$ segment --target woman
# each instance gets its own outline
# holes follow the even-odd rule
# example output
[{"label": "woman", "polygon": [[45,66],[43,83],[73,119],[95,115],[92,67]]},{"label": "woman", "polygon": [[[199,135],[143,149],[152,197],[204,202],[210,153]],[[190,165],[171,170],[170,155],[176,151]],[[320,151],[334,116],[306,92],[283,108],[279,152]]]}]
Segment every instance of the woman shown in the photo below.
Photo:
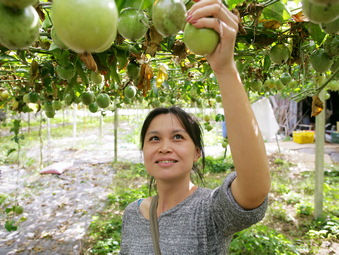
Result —
[{"label": "woman", "polygon": [[[188,21],[198,28],[207,27],[215,29],[220,35],[220,42],[214,53],[206,56],[218,81],[223,104],[229,142],[236,171],[226,177],[222,185],[214,190],[207,189],[195,186],[190,180],[191,171],[195,163],[200,157],[204,157],[200,127],[194,118],[178,108],[162,108],[153,110],[145,120],[141,134],[141,140],[145,166],[149,174],[155,178],[158,194],[158,203],[156,211],[160,240],[159,239],[161,254],[227,254],[233,234],[255,224],[263,218],[267,207],[267,197],[270,187],[270,175],[264,142],[245,91],[242,84],[233,58],[235,41],[238,27],[238,19],[218,0],[201,0],[194,4],[187,16]],[[150,207],[153,196],[131,203],[125,210],[123,220],[121,247],[120,254],[154,254],[149,217]]]}]

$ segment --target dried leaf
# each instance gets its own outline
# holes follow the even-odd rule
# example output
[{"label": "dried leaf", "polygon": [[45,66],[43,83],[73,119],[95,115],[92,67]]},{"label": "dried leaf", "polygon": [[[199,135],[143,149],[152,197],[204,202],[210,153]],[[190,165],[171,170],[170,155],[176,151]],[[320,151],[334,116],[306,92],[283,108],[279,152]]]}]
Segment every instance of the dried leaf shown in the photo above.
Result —
[{"label": "dried leaf", "polygon": [[41,7],[40,5],[35,8],[35,9],[38,14],[41,21],[43,22],[45,19],[45,15],[43,11],[42,10],[42,5]]},{"label": "dried leaf", "polygon": [[143,96],[146,97],[147,95],[147,93],[150,88],[150,83],[151,79],[153,76],[153,72],[151,67],[147,64],[142,64],[144,65],[141,65],[140,75],[138,83],[138,89],[143,90]]},{"label": "dried leaf", "polygon": [[91,53],[84,52],[86,53],[79,53],[79,57],[81,61],[83,61],[85,65],[88,69],[94,71],[92,72],[97,72],[97,65]]},{"label": "dried leaf", "polygon": [[312,102],[312,110],[311,117],[319,115],[322,111],[324,107],[323,104],[324,103],[320,100],[318,95],[311,98],[313,99]]},{"label": "dried leaf", "polygon": [[265,28],[269,29],[274,30],[278,29],[281,25],[281,23],[279,21],[275,20],[270,20],[268,21],[263,24]]},{"label": "dried leaf", "polygon": [[148,31],[145,37],[148,47],[146,51],[146,54],[150,54],[153,58],[154,57],[159,46],[161,41],[163,40],[163,36],[158,33],[154,27],[153,25]]},{"label": "dried leaf", "polygon": [[178,61],[181,62],[181,60],[185,59],[189,54],[183,41],[179,40],[176,40],[173,45],[171,49],[172,50],[174,55],[179,57]]},{"label": "dried leaf", "polygon": [[56,86],[54,81],[52,81],[51,83],[52,89],[53,87],[54,95],[55,99],[58,99],[58,95],[57,94],[58,90]]},{"label": "dried leaf", "polygon": [[247,33],[247,32],[244,27],[242,21],[240,13],[238,9],[237,8],[233,8],[232,11],[232,13],[236,15],[238,18],[239,22],[238,26],[238,30],[241,36],[242,35],[246,35]]},{"label": "dried leaf", "polygon": [[33,60],[30,67],[30,85],[33,85],[36,79],[38,78],[39,74],[39,64],[34,60]]},{"label": "dried leaf", "polygon": [[292,14],[292,19],[296,22],[305,22],[309,20],[304,16],[302,11],[298,12],[297,14],[293,15]]}]

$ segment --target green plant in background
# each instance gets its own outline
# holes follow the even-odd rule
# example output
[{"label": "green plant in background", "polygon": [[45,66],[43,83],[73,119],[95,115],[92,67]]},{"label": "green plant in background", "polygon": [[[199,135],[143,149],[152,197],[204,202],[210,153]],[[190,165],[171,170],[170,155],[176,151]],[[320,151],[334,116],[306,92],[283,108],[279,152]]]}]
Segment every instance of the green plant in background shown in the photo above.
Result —
[{"label": "green plant in background", "polygon": [[[234,168],[234,165],[233,160],[231,156],[227,156],[225,159],[223,156],[216,157],[210,156],[206,156],[205,159],[205,173],[224,173]],[[202,162],[201,157],[198,162],[200,165],[201,167]]]},{"label": "green plant in background", "polygon": [[307,215],[312,215],[314,210],[314,204],[308,201],[304,201],[302,202],[301,202],[297,204],[296,203],[297,213],[299,215],[304,215],[309,216]]},{"label": "green plant in background", "polygon": [[338,239],[339,237],[339,218],[334,216],[328,216],[324,218],[321,218],[312,222],[311,226],[309,226],[309,230],[310,229],[307,233],[307,235],[311,238],[331,238]]},{"label": "green plant in background", "polygon": [[282,195],[284,199],[287,204],[294,204],[299,203],[302,197],[301,196],[301,195],[293,191],[291,191]]},{"label": "green plant in background", "polygon": [[242,231],[235,234],[231,243],[230,246],[229,254],[282,254],[300,254],[296,247],[291,240],[282,234],[275,230],[271,229],[264,225],[259,223],[260,224],[255,225],[248,229]]},{"label": "green plant in background", "polygon": [[17,184],[17,188],[15,192],[13,206],[9,207],[6,208],[5,211],[7,218],[5,223],[5,227],[8,232],[15,231],[17,230],[18,225],[22,222],[26,220],[25,216],[20,218],[22,219],[18,220],[19,221],[14,220],[15,216],[23,213],[23,207],[19,205],[17,201],[18,189],[19,176],[20,160],[20,148],[21,150],[20,140],[24,140],[24,135],[19,135],[21,120],[13,120],[13,126],[10,130],[10,132],[14,132],[14,136],[10,139],[13,141],[17,144],[17,150],[16,148],[12,148],[8,150],[7,155],[8,156],[12,153],[16,151],[17,151],[17,162],[18,166],[17,181],[16,186]]}]

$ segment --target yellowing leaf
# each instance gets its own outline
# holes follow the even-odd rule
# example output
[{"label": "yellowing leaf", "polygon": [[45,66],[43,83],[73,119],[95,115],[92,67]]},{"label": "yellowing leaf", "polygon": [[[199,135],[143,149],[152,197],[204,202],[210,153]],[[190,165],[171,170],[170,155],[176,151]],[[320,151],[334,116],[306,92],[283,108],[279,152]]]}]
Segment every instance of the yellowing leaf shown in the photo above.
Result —
[{"label": "yellowing leaf", "polygon": [[164,64],[160,64],[159,66],[159,70],[158,71],[156,80],[157,80],[156,86],[159,88],[162,85],[163,81],[167,80],[168,78],[167,68]]},{"label": "yellowing leaf", "polygon": [[281,23],[279,21],[275,20],[270,20],[268,21],[263,24],[265,28],[269,29],[274,30],[278,29],[281,25]]}]

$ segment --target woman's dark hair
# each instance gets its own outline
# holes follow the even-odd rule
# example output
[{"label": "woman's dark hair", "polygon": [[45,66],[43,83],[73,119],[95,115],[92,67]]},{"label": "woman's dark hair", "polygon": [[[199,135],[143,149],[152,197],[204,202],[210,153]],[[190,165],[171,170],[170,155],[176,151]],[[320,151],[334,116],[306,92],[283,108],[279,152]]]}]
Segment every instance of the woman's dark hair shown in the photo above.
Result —
[{"label": "woman's dark hair", "polygon": [[[153,119],[157,116],[161,114],[167,114],[171,113],[176,116],[179,121],[193,141],[195,146],[200,149],[201,153],[202,169],[202,173],[200,170],[197,162],[194,162],[192,170],[196,175],[195,179],[191,174],[191,181],[200,181],[204,186],[204,180],[203,173],[205,166],[205,159],[203,139],[203,134],[202,129],[197,119],[192,115],[186,112],[179,107],[171,107],[167,108],[156,108],[151,111],[147,116],[144,122],[141,130],[140,139],[141,150],[143,150],[146,133]],[[150,180],[149,187],[149,191],[151,195],[152,187],[156,189],[155,178],[152,176]]]}]

